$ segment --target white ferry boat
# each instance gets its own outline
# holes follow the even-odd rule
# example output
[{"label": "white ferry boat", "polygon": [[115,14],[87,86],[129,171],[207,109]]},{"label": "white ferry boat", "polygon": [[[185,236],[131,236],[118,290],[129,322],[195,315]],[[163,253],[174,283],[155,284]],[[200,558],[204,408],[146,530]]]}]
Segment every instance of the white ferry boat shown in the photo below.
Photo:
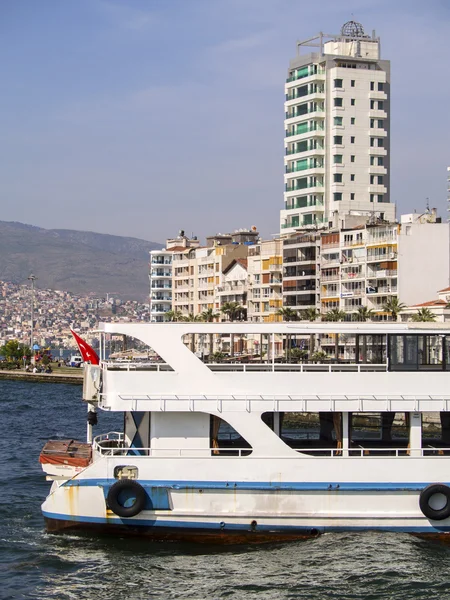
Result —
[{"label": "white ferry boat", "polygon": [[[275,324],[172,323],[168,324],[102,324],[100,332],[100,364],[85,366],[83,396],[88,408],[88,442],[48,441],[39,459],[52,486],[42,508],[48,531],[87,530],[147,536],[151,539],[233,543],[292,540],[332,531],[376,530],[406,532],[429,537],[446,537],[450,531],[450,329],[444,324],[292,323]],[[138,339],[161,358],[158,362],[116,362],[105,359],[111,335]],[[124,412],[124,431],[104,433],[91,438],[97,410]]]}]

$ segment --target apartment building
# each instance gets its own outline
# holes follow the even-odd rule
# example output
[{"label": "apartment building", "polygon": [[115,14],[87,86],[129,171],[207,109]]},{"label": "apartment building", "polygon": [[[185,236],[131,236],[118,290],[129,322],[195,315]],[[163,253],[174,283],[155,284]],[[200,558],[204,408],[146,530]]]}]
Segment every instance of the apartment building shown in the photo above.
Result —
[{"label": "apartment building", "polygon": [[283,320],[277,313],[283,305],[282,282],[283,261],[282,252],[282,239],[274,239],[261,242],[249,248],[248,263],[248,286],[247,317],[249,322],[277,322]]},{"label": "apartment building", "polygon": [[[297,229],[336,226],[340,215],[362,215],[395,221],[395,206],[390,201],[390,62],[380,58],[380,38],[366,35],[361,24],[351,21],[343,26],[339,34],[331,36],[320,34],[308,40],[297,42],[297,55],[290,63],[285,88],[285,178],[284,207],[280,216],[280,234],[293,234]],[[304,49],[315,48],[313,52],[302,54]]]},{"label": "apartment building", "polygon": [[[191,315],[196,316],[210,309],[219,314],[223,321],[227,317],[219,312],[225,302],[234,301],[245,303],[246,299],[246,275],[245,262],[252,239],[259,237],[256,230],[240,230],[232,234],[220,234],[206,238],[209,244],[205,247],[178,249],[173,252],[172,275],[172,286],[173,292],[172,309],[181,313],[185,316]],[[248,238],[241,243],[240,241],[246,233]]]},{"label": "apartment building", "polygon": [[430,300],[436,289],[442,289],[450,285],[450,224],[441,222],[433,209],[422,214],[415,213],[401,216],[401,223],[389,223],[377,219],[368,221],[364,218],[349,217],[341,221],[340,228],[315,232],[309,231],[297,232],[283,239],[283,304],[299,311],[313,307],[323,315],[333,309],[343,310],[350,315],[362,307],[372,310],[374,319],[389,319],[389,313],[382,308],[393,296],[409,306]]},{"label": "apartment building", "polygon": [[195,236],[191,239],[186,236],[182,229],[177,237],[168,239],[164,249],[150,251],[149,271],[150,293],[149,299],[150,317],[150,322],[163,322],[167,320],[166,313],[172,309],[172,261],[173,253],[183,251],[189,248],[193,248],[198,247],[199,241]]}]

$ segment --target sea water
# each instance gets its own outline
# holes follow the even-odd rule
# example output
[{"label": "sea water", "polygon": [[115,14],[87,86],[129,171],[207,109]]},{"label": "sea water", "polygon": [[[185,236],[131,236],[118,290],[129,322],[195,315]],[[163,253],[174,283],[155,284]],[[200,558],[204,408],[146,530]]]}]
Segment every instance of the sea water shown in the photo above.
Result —
[{"label": "sea water", "polygon": [[[145,540],[122,538],[46,534],[39,506],[50,489],[38,461],[39,453],[46,440],[53,438],[85,439],[86,408],[81,401],[81,386],[0,381],[0,599],[138,599],[293,599],[302,598],[310,600],[335,599],[450,599],[450,547],[420,540],[406,534],[356,533],[327,534],[307,541],[265,546],[223,547],[150,543]],[[100,412],[96,433],[122,429],[122,415]]]}]

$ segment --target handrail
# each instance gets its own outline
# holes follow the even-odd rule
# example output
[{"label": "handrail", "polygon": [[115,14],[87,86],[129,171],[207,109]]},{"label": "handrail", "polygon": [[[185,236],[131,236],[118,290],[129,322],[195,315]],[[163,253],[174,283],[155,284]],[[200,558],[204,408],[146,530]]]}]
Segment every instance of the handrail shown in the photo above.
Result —
[{"label": "handrail", "polygon": [[[251,456],[253,448],[216,447],[200,448],[156,448],[134,447],[124,446],[124,435],[117,432],[111,432],[96,437],[93,442],[94,451],[103,456],[126,456],[134,459],[151,458],[172,458],[176,457],[195,458],[195,453],[202,452],[202,458],[233,457]],[[423,448],[412,448],[406,447],[398,448],[372,448],[359,446],[347,448],[299,448],[293,449],[297,455],[289,456],[266,456],[257,458],[272,458],[276,459],[297,458],[299,454],[305,454],[314,458],[338,458],[342,459],[351,458],[411,458],[446,457],[450,456],[450,448],[438,448],[430,446]],[[100,442],[116,441],[120,444],[116,447],[103,447]]]}]

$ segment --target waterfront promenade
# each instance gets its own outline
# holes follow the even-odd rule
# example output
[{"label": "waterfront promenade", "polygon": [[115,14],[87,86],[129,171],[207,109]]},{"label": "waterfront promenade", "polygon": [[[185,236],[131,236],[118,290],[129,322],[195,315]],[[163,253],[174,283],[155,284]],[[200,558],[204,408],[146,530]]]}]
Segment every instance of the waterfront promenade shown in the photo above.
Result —
[{"label": "waterfront promenade", "polygon": [[65,373],[31,373],[18,369],[16,370],[0,370],[0,380],[11,380],[26,381],[44,383],[59,383],[83,385],[83,371],[77,372]]}]

